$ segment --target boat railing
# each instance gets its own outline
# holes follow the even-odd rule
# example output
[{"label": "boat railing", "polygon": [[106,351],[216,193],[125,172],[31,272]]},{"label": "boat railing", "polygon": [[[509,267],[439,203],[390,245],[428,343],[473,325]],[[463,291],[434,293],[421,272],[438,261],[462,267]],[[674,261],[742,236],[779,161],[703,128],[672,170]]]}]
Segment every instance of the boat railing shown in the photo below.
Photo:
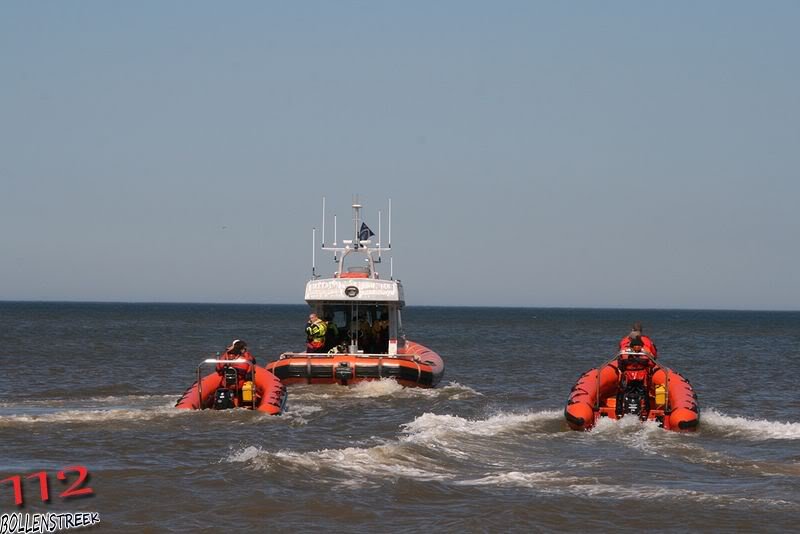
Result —
[{"label": "boat railing", "polygon": [[285,352],[280,355],[279,359],[282,360],[290,358],[305,358],[316,359],[329,358],[337,356],[352,356],[358,358],[379,358],[405,360],[416,360],[419,355],[407,354],[368,353],[351,353],[347,352],[327,353],[290,352]]},{"label": "boat railing", "polygon": [[600,386],[600,373],[604,367],[618,360],[622,356],[629,356],[642,357],[649,361],[652,365],[650,372],[651,377],[658,370],[662,370],[665,374],[665,388],[666,402],[664,408],[664,413],[668,415],[671,411],[669,404],[669,394],[670,386],[669,381],[670,375],[673,371],[669,368],[657,362],[655,357],[648,351],[636,351],[629,349],[622,349],[617,356],[602,366],[598,367],[597,394],[596,405],[599,406]]}]

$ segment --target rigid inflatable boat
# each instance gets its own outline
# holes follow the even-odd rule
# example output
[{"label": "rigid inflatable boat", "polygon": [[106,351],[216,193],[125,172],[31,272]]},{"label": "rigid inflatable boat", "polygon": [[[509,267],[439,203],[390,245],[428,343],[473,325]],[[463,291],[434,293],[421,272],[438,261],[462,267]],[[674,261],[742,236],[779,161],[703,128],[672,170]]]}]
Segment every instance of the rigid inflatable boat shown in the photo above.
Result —
[{"label": "rigid inflatable boat", "polygon": [[[198,366],[196,382],[186,390],[176,404],[178,409],[220,409],[241,408],[250,409],[278,416],[284,410],[287,396],[286,388],[274,374],[245,359],[228,360],[220,359],[206,359]],[[219,369],[202,377],[202,368],[216,363]],[[233,366],[249,365],[249,371],[243,374]]]},{"label": "rigid inflatable boat", "polygon": [[666,430],[683,431],[695,431],[699,422],[699,412],[696,395],[687,379],[678,373],[657,363],[648,353],[624,350],[614,359],[600,367],[586,371],[572,388],[565,410],[566,421],[572,430],[590,430],[602,416],[617,419],[624,417],[637,417],[641,420],[655,420]]},{"label": "rigid inflatable boat", "polygon": [[[285,352],[277,360],[265,366],[286,384],[333,384],[350,385],[358,382],[391,378],[406,387],[434,387],[443,377],[444,363],[441,357],[431,349],[406,339],[402,328],[401,311],[405,304],[403,286],[391,273],[388,279],[381,278],[375,267],[381,262],[381,253],[391,251],[391,238],[386,248],[380,245],[380,217],[377,243],[373,246],[370,238],[376,235],[361,221],[361,204],[353,204],[355,237],[338,247],[335,239],[332,247],[324,246],[324,200],[322,249],[333,252],[337,269],[331,278],[316,276],[316,267],[312,264],[312,279],[306,284],[305,299],[311,308],[311,312],[326,321],[324,342],[319,338],[319,348],[314,347],[315,340],[310,339],[305,352]],[[314,236],[314,248],[318,244]]]}]

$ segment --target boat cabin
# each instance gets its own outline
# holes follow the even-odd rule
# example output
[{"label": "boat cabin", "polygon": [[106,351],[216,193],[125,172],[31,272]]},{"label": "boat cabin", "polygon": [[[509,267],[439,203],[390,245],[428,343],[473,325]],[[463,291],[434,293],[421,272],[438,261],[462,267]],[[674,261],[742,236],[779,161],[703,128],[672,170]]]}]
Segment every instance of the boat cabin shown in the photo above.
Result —
[{"label": "boat cabin", "polygon": [[316,314],[330,324],[326,342],[326,352],[332,350],[354,354],[382,354],[395,355],[404,342],[401,320],[401,310],[404,305],[403,289],[399,280],[382,280],[368,267],[352,267],[346,270],[341,260],[339,270],[333,278],[311,280],[306,284],[305,300]]}]

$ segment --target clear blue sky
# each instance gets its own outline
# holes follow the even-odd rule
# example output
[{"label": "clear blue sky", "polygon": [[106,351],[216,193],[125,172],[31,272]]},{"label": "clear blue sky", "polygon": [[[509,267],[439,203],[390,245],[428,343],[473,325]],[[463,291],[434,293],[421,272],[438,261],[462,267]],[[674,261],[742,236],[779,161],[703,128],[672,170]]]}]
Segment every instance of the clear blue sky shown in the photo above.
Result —
[{"label": "clear blue sky", "polygon": [[[348,219],[351,199],[357,193],[367,208],[367,223],[376,228],[376,211],[393,198],[394,274],[405,282],[408,304],[760,309],[800,309],[800,2],[693,2],[387,2],[7,1],[0,4],[0,300],[75,300],[300,303],[311,264],[311,227],[320,226],[321,196],[341,222]],[[333,269],[317,255],[322,272]]]}]

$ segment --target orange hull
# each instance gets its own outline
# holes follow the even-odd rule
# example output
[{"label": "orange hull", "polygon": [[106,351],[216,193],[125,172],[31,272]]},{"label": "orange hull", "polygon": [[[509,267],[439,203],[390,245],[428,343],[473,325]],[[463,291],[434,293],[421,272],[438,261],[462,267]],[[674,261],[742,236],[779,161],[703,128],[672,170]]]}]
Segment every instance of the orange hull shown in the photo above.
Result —
[{"label": "orange hull", "polygon": [[[591,369],[582,375],[572,389],[565,410],[565,417],[569,426],[574,430],[590,430],[600,417],[619,418],[616,408],[617,396],[619,391],[620,371],[616,361],[612,361],[598,369]],[[678,373],[656,364],[653,368],[650,377],[649,399],[651,408],[642,418],[658,421],[666,430],[683,431],[695,431],[699,422],[699,410],[697,404],[697,397],[688,381]],[[656,400],[655,390],[656,386],[663,386],[666,391],[666,403],[659,405]],[[630,413],[627,417],[637,417]]]},{"label": "orange hull", "polygon": [[405,387],[435,387],[444,375],[444,362],[438,354],[417,343],[407,341],[405,347],[400,348],[397,355],[314,354],[300,353],[292,353],[284,355],[278,360],[267,364],[266,369],[272,372],[285,384],[337,384],[346,385],[386,378],[392,378]]},{"label": "orange hull", "polygon": [[[256,402],[254,409],[261,412],[277,415],[283,411],[286,400],[286,389],[278,378],[272,373],[262,368],[254,367],[254,381]],[[216,371],[203,377],[198,385],[196,381],[182,396],[175,405],[180,409],[205,409],[212,408],[214,403],[214,396],[217,389],[224,386],[224,380],[221,374]],[[241,403],[241,408],[252,408],[251,403]]]}]

